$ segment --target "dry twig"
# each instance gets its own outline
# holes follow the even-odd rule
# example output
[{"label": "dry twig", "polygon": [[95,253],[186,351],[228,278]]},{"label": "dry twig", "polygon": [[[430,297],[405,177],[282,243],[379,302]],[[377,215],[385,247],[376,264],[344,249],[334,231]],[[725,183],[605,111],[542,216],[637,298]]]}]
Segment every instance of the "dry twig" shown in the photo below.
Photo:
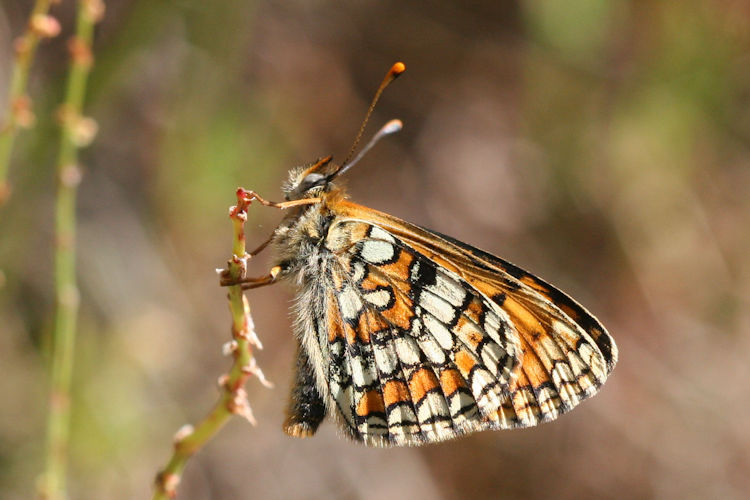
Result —
[{"label": "dry twig", "polygon": [[[232,354],[234,361],[229,373],[218,378],[221,394],[216,404],[209,413],[196,427],[185,425],[175,434],[173,454],[166,466],[157,475],[153,500],[175,498],[182,473],[190,457],[209,441],[229,419],[234,414],[242,416],[252,424],[255,422],[244,387],[247,380],[253,374],[265,385],[270,386],[252,357],[252,347],[262,348],[255,333],[248,300],[243,293],[241,284],[228,286],[229,305],[232,316],[232,341],[225,345],[225,351]],[[237,191],[238,204],[229,210],[234,229],[233,256],[228,262],[227,268],[220,271],[221,280],[236,283],[245,276],[248,257],[246,251],[244,227],[250,202],[245,190],[241,188]]]}]

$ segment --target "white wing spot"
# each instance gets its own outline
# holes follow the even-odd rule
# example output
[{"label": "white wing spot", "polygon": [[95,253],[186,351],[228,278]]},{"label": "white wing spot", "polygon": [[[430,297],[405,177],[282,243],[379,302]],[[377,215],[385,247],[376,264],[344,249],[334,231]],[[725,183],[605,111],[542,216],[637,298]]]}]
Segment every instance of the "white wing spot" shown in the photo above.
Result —
[{"label": "white wing spot", "polygon": [[353,419],[352,410],[350,406],[351,399],[353,396],[353,392],[351,384],[348,384],[343,386],[338,384],[333,378],[329,381],[331,394],[337,403],[342,415],[350,427],[353,426]]},{"label": "white wing spot", "polygon": [[425,326],[429,332],[436,340],[441,347],[446,350],[450,350],[453,346],[453,335],[442,323],[431,316],[426,316],[424,319]]},{"label": "white wing spot", "polygon": [[375,291],[364,294],[365,300],[371,304],[377,307],[382,308],[386,307],[390,302],[392,297],[390,290],[386,289],[381,289]]},{"label": "white wing spot", "polygon": [[[411,334],[416,337],[420,335],[422,327],[422,323],[420,322],[419,317],[413,319],[412,323]],[[415,308],[415,312],[418,316],[421,314],[421,310],[419,308]]]},{"label": "white wing spot", "polygon": [[365,266],[362,262],[356,261],[353,265],[352,281],[357,283],[364,277],[365,273]]},{"label": "white wing spot", "polygon": [[438,365],[442,364],[446,361],[446,357],[444,352],[432,337],[427,336],[419,342],[421,349],[429,360],[434,364]]},{"label": "white wing spot", "polygon": [[351,366],[352,381],[359,386],[365,386],[370,384],[376,379],[377,375],[374,369],[374,367],[365,365],[362,363],[352,363]]},{"label": "white wing spot", "polygon": [[455,309],[449,303],[432,293],[420,293],[420,306],[422,307],[433,316],[443,323],[451,323],[455,313]]},{"label": "white wing spot", "polygon": [[449,417],[450,413],[444,398],[440,393],[428,393],[424,398],[418,409],[418,419],[423,422],[434,416]]},{"label": "white wing spot", "polygon": [[500,317],[490,310],[488,310],[485,315],[484,322],[484,328],[491,338],[497,342],[502,342],[502,339],[500,337],[500,333],[502,330],[502,325]]},{"label": "white wing spot", "polygon": [[343,355],[343,342],[339,341],[336,341],[330,344],[330,351],[333,356],[339,357]]},{"label": "white wing spot", "polygon": [[481,358],[484,364],[493,372],[497,375],[499,380],[504,381],[508,374],[504,372],[507,358],[507,354],[500,345],[494,342],[490,342],[485,344],[482,348],[481,353]]},{"label": "white wing spot", "polygon": [[397,337],[395,340],[396,353],[401,361],[407,364],[414,364],[418,363],[420,359],[419,355],[420,351],[419,347],[414,340],[408,337]]},{"label": "white wing spot", "polygon": [[499,396],[494,390],[490,390],[483,394],[482,393],[486,388],[494,386],[496,378],[485,369],[477,367],[472,373],[471,380],[471,389],[474,396],[478,398],[477,401],[479,407],[485,410],[494,410],[500,407],[501,403]]},{"label": "white wing spot", "polygon": [[572,374],[568,365],[563,363],[557,363],[554,367],[552,371],[552,378],[554,383],[559,386],[564,382],[572,382],[574,378]]},{"label": "white wing spot", "polygon": [[378,369],[381,373],[386,375],[392,373],[396,368],[397,359],[392,351],[385,347],[375,345],[373,350],[375,359]]},{"label": "white wing spot", "polygon": [[554,418],[558,416],[558,411],[561,401],[556,391],[548,387],[543,387],[538,390],[538,396],[537,398],[539,406],[544,414],[549,418]]},{"label": "white wing spot", "polygon": [[590,344],[582,344],[579,348],[579,353],[584,362],[587,363],[593,374],[600,381],[606,379],[606,373],[601,358]]},{"label": "white wing spot", "polygon": [[420,265],[419,261],[415,261],[413,265],[412,266],[410,273],[410,281],[415,282],[419,279],[419,275]]},{"label": "white wing spot", "polygon": [[466,293],[461,284],[444,273],[439,273],[436,277],[436,284],[425,287],[438,296],[444,299],[454,306],[458,307],[463,303],[466,297]]},{"label": "white wing spot", "polygon": [[367,240],[362,244],[361,256],[363,259],[373,264],[380,264],[391,260],[394,256],[395,251],[393,245],[387,241],[377,240]]},{"label": "white wing spot", "polygon": [[[389,411],[388,418],[389,431],[392,434],[401,434],[404,432],[402,428],[404,422],[408,421],[412,422],[416,422],[416,416],[411,408],[403,403],[395,406]],[[413,425],[409,426],[409,430],[413,430],[411,428],[417,426]]]},{"label": "white wing spot", "polygon": [[474,400],[472,397],[465,393],[460,391],[458,391],[449,398],[450,407],[450,411],[453,418],[459,419],[460,415],[461,409],[464,408],[470,407]]},{"label": "white wing spot", "polygon": [[357,292],[355,292],[351,287],[346,287],[338,296],[339,305],[343,319],[355,319],[357,318],[362,307],[362,303]]},{"label": "white wing spot", "polygon": [[370,238],[388,241],[395,244],[395,238],[391,234],[384,230],[376,226],[373,226],[370,232]]}]

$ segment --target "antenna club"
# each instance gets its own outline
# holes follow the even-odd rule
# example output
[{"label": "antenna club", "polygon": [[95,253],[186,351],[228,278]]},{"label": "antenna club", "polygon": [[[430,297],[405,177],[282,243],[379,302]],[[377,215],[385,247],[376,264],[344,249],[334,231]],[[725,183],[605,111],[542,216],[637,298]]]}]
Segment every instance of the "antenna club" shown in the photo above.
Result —
[{"label": "antenna club", "polygon": [[403,122],[398,119],[393,119],[386,124],[381,130],[385,134],[389,134],[397,132],[403,129]]},{"label": "antenna club", "polygon": [[391,68],[388,74],[392,77],[390,78],[395,78],[399,76],[406,70],[406,65],[402,62],[396,62]]}]

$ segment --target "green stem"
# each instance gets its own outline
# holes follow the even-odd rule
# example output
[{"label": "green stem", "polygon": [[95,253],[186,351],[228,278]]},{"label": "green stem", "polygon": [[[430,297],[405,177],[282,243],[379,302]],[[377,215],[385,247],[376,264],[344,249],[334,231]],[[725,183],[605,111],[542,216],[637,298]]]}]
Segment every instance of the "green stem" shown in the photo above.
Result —
[{"label": "green stem", "polygon": [[[228,286],[229,305],[232,317],[232,352],[234,359],[231,369],[221,380],[221,396],[209,414],[194,428],[185,425],[175,436],[173,454],[166,466],[157,474],[153,500],[163,500],[175,498],[177,494],[177,488],[188,460],[211,439],[234,414],[239,414],[254,423],[244,388],[245,383],[250,375],[262,376],[254,364],[252,353],[252,344],[256,344],[249,304],[243,293],[241,285]],[[229,260],[227,269],[222,273],[222,279],[226,279],[230,282],[236,282],[244,276],[246,247],[244,229],[247,209],[250,203],[243,189],[238,189],[238,204],[229,212],[233,223],[233,258]]]},{"label": "green stem", "polygon": [[19,128],[24,123],[24,117],[30,117],[30,103],[26,97],[26,92],[30,68],[38,43],[45,34],[34,28],[34,20],[46,16],[50,6],[51,0],[37,0],[31,13],[25,33],[16,40],[16,55],[11,78],[6,120],[0,124],[0,206],[10,193],[7,181],[7,176],[13,144]]},{"label": "green stem", "polygon": [[82,143],[80,139],[81,113],[91,62],[91,43],[93,35],[93,27],[101,12],[102,3],[89,0],[79,0],[77,8],[76,33],[70,44],[72,58],[66,87],[65,100],[61,109],[61,141],[57,161],[58,184],[55,211],[55,277],[56,311],[52,341],[49,408],[47,430],[46,466],[40,485],[40,493],[43,498],[54,500],[66,498],[67,459],[70,427],[71,385],[78,305],[78,292],[75,273],[76,213],[76,194],[80,176],[78,164],[78,150]]}]

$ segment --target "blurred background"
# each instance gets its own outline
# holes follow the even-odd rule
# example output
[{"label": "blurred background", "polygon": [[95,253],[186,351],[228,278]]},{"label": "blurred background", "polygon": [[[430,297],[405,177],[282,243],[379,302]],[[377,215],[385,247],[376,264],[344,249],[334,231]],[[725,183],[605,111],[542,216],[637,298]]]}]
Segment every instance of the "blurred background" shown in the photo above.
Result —
[{"label": "blurred background", "polygon": [[[328,154],[345,157],[377,84],[394,61],[404,60],[408,71],[384,93],[365,138],[392,117],[404,120],[404,131],[381,142],[347,177],[351,195],[358,202],[448,234],[510,260],[569,291],[604,322],[620,346],[620,363],[599,395],[557,421],[534,429],[486,433],[417,449],[370,450],[343,440],[329,421],[312,440],[292,440],[280,431],[294,356],[289,311],[293,291],[280,285],[249,292],[258,334],[266,346],[256,357],[275,390],[251,380],[247,389],[259,426],[235,419],[188,464],[180,491],[181,499],[278,498],[742,498],[750,491],[750,313],[750,7],[746,2],[559,0],[412,3],[394,1],[310,2],[110,0],[96,35],[95,56],[85,111],[99,123],[99,136],[81,155],[85,170],[79,198],[79,276],[82,298],[76,353],[70,481],[71,499],[147,498],[155,474],[171,454],[171,437],[181,425],[201,419],[217,399],[216,379],[231,365],[220,349],[231,336],[227,300],[213,269],[223,266],[231,251],[231,225],[226,213],[240,185],[277,200],[288,168]],[[52,217],[57,130],[52,116],[62,97],[68,61],[64,43],[73,30],[72,1],[52,8],[64,27],[62,36],[40,45],[30,84],[38,124],[17,140],[10,175],[14,194],[0,213],[0,498],[31,498],[43,457],[46,402],[46,347],[52,319]],[[32,1],[0,1],[0,96],[5,107],[14,38],[23,31]],[[249,246],[264,240],[280,218],[278,211],[254,206],[248,226]],[[270,256],[262,253],[249,268],[257,276],[267,271]]]}]

